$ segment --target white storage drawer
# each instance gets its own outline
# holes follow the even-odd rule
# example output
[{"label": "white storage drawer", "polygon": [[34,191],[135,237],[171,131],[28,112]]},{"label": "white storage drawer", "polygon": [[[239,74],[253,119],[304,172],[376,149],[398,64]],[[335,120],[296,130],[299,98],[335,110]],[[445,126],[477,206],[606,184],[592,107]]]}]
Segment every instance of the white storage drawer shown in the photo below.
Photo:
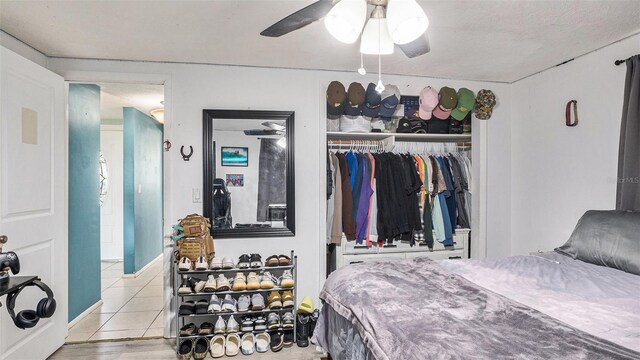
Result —
[{"label": "white storage drawer", "polygon": [[406,258],[412,258],[416,257],[425,256],[430,258],[434,260],[459,259],[466,258],[463,253],[463,250],[443,250],[441,251],[435,251],[431,252],[427,251],[423,252],[412,252],[406,253]]},{"label": "white storage drawer", "polygon": [[394,254],[383,254],[361,255],[344,255],[344,265],[347,265],[356,263],[376,261],[399,260],[405,259],[404,253],[396,253]]}]

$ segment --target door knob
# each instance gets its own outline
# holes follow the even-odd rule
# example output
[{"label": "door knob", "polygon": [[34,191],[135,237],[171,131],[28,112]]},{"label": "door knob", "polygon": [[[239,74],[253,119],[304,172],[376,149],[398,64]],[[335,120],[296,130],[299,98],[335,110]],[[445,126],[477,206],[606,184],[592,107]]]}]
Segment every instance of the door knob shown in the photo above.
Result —
[{"label": "door knob", "polygon": [[4,244],[8,241],[8,237],[5,235],[0,235],[0,248],[2,244]]}]

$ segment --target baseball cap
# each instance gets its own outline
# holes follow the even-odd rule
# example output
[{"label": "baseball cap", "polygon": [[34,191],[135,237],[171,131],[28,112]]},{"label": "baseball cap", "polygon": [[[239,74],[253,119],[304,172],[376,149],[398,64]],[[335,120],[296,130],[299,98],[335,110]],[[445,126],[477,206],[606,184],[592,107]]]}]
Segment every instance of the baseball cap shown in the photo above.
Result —
[{"label": "baseball cap", "polygon": [[357,116],[361,114],[363,105],[364,105],[366,94],[364,87],[360,83],[352,82],[349,86],[346,97],[347,97],[347,103],[345,107],[345,114],[352,116]]},{"label": "baseball cap", "polygon": [[459,89],[457,94],[458,100],[456,108],[451,111],[451,117],[458,121],[462,121],[471,110],[473,109],[475,101],[475,97],[474,93],[470,90],[466,88]]},{"label": "baseball cap", "polygon": [[420,93],[419,100],[419,117],[424,120],[429,120],[432,116],[432,112],[434,108],[438,105],[438,92],[430,86],[426,86]]},{"label": "baseball cap", "polygon": [[493,108],[496,104],[496,99],[494,94],[491,90],[483,89],[477,93],[474,109],[476,119],[485,120],[489,120],[492,114]]},{"label": "baseball cap", "polygon": [[380,108],[381,98],[380,94],[375,90],[376,85],[370,82],[367,87],[366,92],[365,102],[362,111],[362,115],[369,117],[374,117],[378,116]]},{"label": "baseball cap", "polygon": [[327,89],[326,99],[327,101],[327,114],[330,115],[338,116],[343,114],[346,100],[346,92],[343,84],[337,81],[332,81],[329,85]]},{"label": "baseball cap", "polygon": [[428,133],[428,127],[426,121],[425,121],[421,119],[415,119],[410,121],[411,128],[411,132],[414,133],[419,133],[424,134]]},{"label": "baseball cap", "polygon": [[387,119],[391,118],[397,107],[399,103],[400,99],[400,92],[397,86],[387,84],[381,94],[381,101],[379,113],[380,117]]},{"label": "baseball cap", "polygon": [[397,126],[396,131],[396,133],[410,133],[412,132],[410,120],[408,118],[404,117],[405,118],[400,119]]},{"label": "baseball cap", "polygon": [[448,87],[444,87],[440,89],[439,96],[439,102],[433,111],[433,115],[439,119],[445,120],[449,117],[452,110],[456,107],[457,103],[457,95],[454,89]]}]

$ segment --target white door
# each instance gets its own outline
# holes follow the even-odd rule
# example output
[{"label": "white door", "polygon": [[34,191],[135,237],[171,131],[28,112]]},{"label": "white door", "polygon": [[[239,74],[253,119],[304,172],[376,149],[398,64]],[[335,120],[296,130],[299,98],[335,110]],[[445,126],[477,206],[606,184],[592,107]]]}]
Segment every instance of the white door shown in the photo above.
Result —
[{"label": "white door", "polygon": [[108,187],[107,194],[101,207],[101,220],[100,224],[101,228],[101,260],[123,260],[123,146],[123,125],[102,125],[101,128],[100,146],[102,154],[106,160],[108,171]]},{"label": "white door", "polygon": [[[63,78],[36,64],[0,46],[0,233],[8,236],[9,240],[3,249],[17,252],[21,266],[20,275],[37,275],[53,290],[57,303],[57,309],[53,317],[41,320],[34,328],[23,330],[15,327],[5,308],[6,297],[0,298],[4,306],[0,310],[0,359],[45,359],[63,344],[67,331],[67,289],[66,188],[66,126],[64,108],[64,83]],[[17,301],[16,312],[25,309],[35,309],[37,304],[46,295],[33,286],[23,291]]]}]

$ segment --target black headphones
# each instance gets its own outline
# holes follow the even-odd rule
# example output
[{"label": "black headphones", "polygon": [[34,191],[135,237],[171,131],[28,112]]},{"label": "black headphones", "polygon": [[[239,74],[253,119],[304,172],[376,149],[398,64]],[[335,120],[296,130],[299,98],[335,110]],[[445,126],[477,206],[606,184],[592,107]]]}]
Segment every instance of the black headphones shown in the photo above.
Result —
[{"label": "black headphones", "polygon": [[[39,280],[35,280],[28,285],[21,288],[16,292],[8,293],[7,300],[7,310],[17,327],[23,329],[34,327],[38,322],[40,318],[49,318],[55,313],[56,307],[56,302],[52,290],[45,284]],[[29,286],[35,286],[36,286],[46,293],[47,297],[40,300],[35,310],[24,310],[19,312],[16,317],[14,310],[16,299],[23,289]]]}]

